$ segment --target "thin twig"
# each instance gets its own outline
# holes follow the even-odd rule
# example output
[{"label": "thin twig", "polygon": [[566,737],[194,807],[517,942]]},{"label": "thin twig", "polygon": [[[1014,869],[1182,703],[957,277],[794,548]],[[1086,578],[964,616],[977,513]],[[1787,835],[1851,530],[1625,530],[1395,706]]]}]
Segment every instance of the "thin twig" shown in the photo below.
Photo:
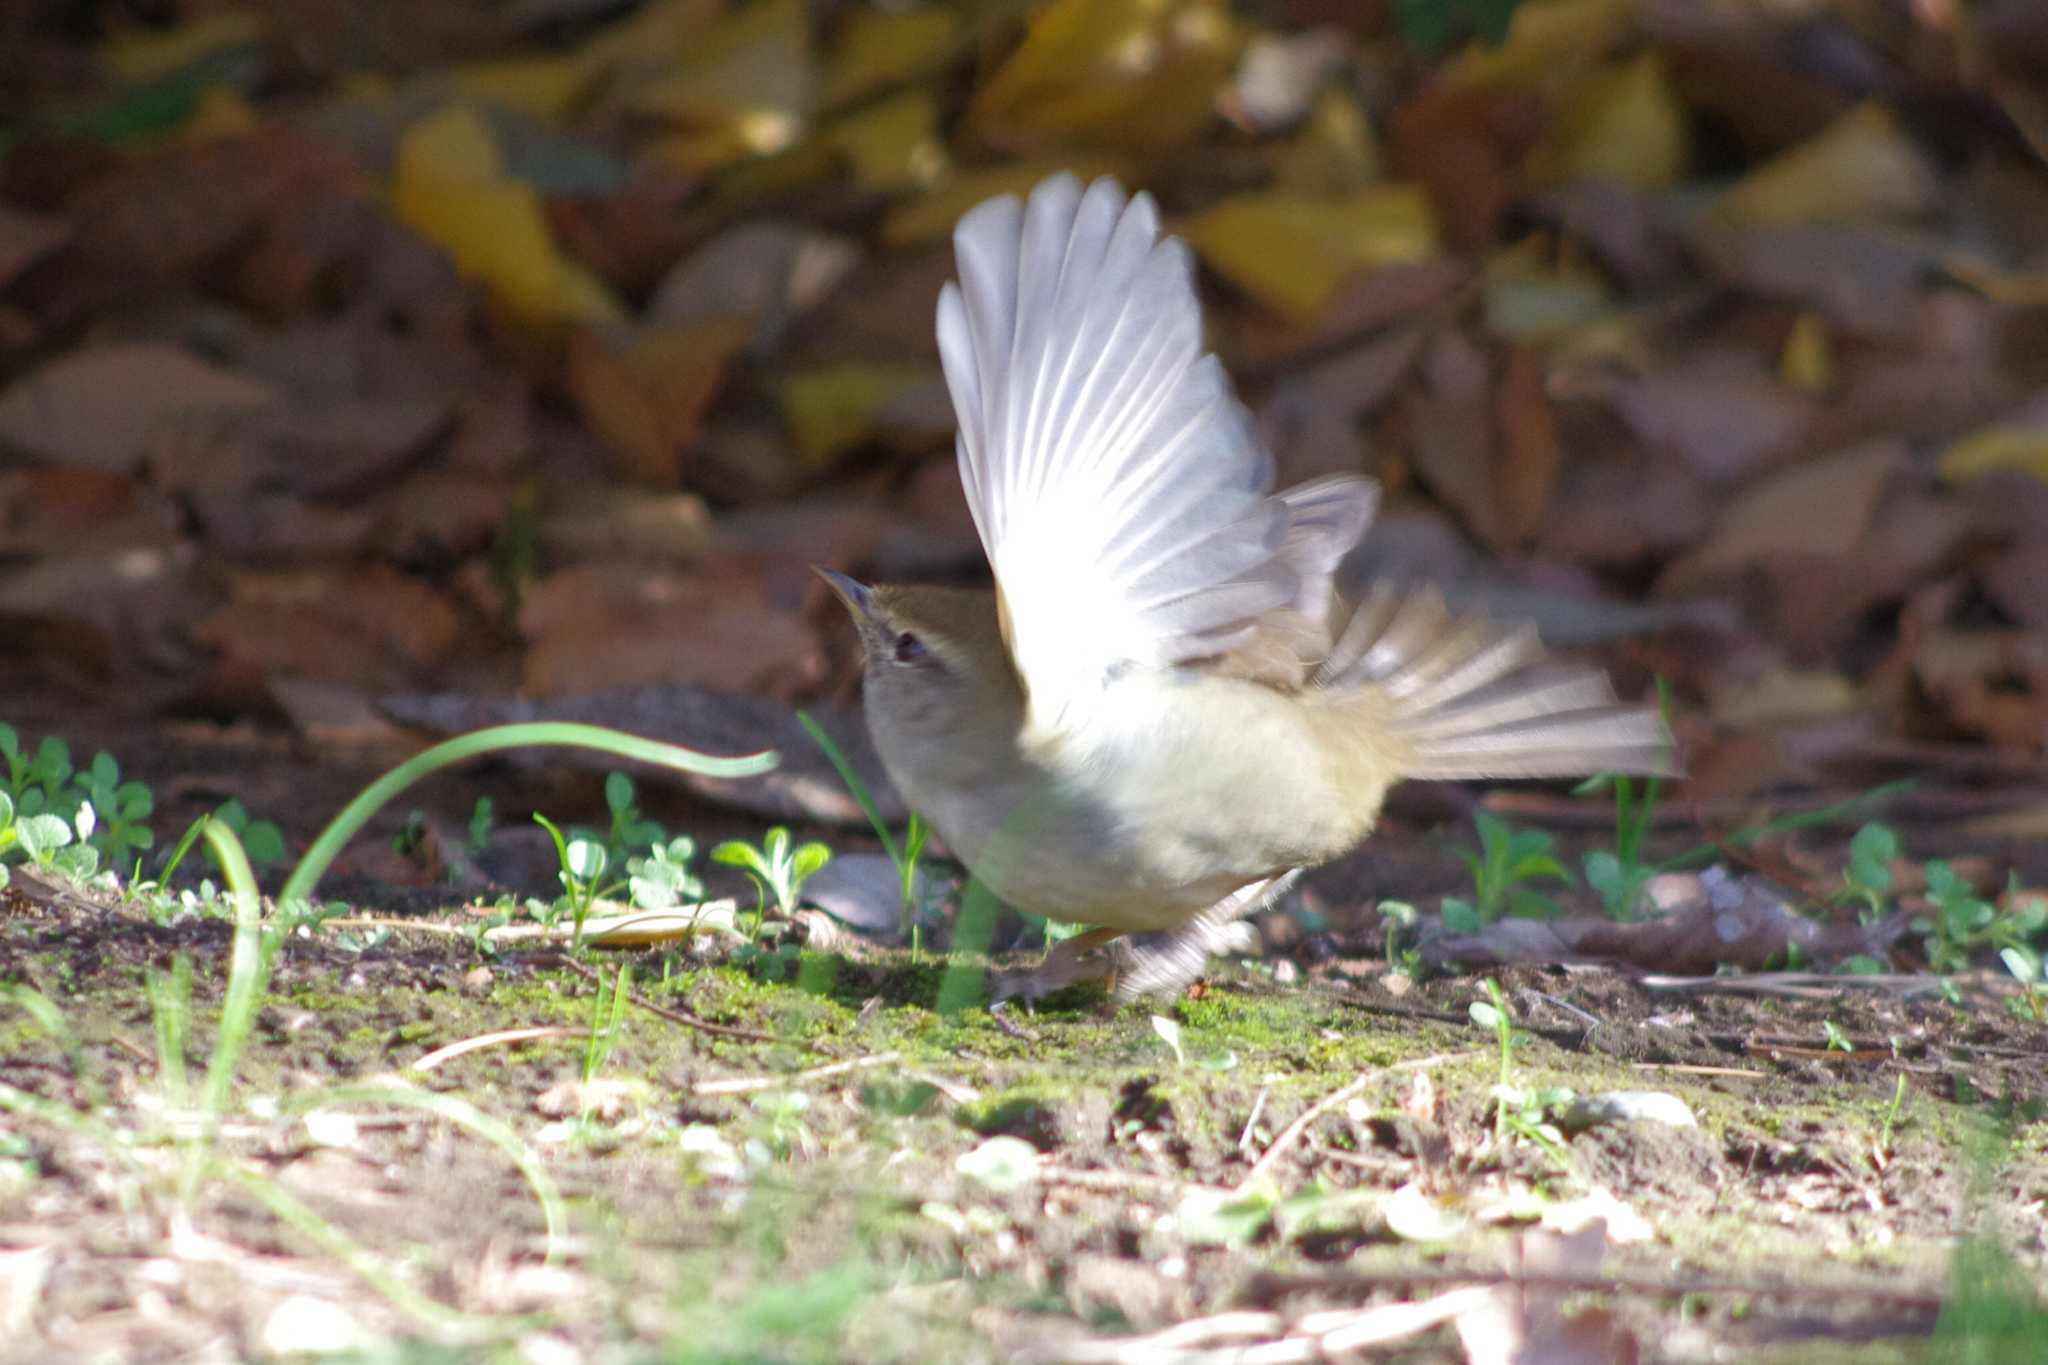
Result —
[{"label": "thin twig", "polygon": [[887,1064],[900,1059],[900,1053],[891,1052],[826,1065],[787,1075],[730,1078],[700,1082],[692,1086],[692,1093],[700,1095],[739,1094],[786,1087],[853,1071]]},{"label": "thin twig", "polygon": [[[753,1030],[710,1022],[686,1011],[656,1004],[639,993],[628,990],[628,997],[632,1002],[656,1015],[712,1035],[765,1043],[791,1041],[816,1051],[815,1045],[803,1040],[786,1040]],[[563,954],[551,954],[533,961],[565,966],[601,986],[609,984],[590,968]]]},{"label": "thin twig", "polygon": [[1319,1118],[1364,1090],[1381,1073],[1376,1071],[1362,1074],[1345,1086],[1327,1096],[1300,1115],[1279,1134],[1265,1152],[1253,1165],[1239,1184],[1240,1190],[1249,1187],[1271,1169],[1281,1155]]},{"label": "thin twig", "polygon": [[503,1030],[467,1038],[436,1049],[422,1056],[411,1064],[410,1070],[423,1072],[469,1052],[493,1046],[513,1044],[547,1038],[584,1036],[587,1032],[585,1028],[566,1026],[534,1026]]}]

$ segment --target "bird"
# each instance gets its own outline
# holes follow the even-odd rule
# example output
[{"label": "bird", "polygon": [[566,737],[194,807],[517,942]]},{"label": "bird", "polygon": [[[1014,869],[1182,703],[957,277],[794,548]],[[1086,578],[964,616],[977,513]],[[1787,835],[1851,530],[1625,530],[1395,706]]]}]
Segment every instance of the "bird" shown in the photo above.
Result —
[{"label": "bird", "polygon": [[1151,196],[1064,173],[970,208],[954,231],[957,273],[937,302],[937,344],[956,419],[960,482],[993,578],[992,589],[867,584],[821,566],[860,637],[866,723],[891,780],[978,880],[1011,907],[1089,929],[1052,947],[1035,970],[1000,981],[995,995],[1033,1000],[1092,973],[1112,977],[1117,998],[1175,992],[1196,979],[1235,921],[1267,904],[1299,872],[1342,856],[1370,835],[1388,789],[1403,780],[1674,773],[1673,739],[1657,708],[1620,703],[1603,671],[1549,657],[1534,632],[1452,612],[1439,593],[1380,584],[1346,595],[1337,567],[1366,533],[1379,499],[1377,483],[1361,475],[1328,476],[1276,491],[1276,470],[1218,358],[1206,349],[1191,252],[1163,229]]}]

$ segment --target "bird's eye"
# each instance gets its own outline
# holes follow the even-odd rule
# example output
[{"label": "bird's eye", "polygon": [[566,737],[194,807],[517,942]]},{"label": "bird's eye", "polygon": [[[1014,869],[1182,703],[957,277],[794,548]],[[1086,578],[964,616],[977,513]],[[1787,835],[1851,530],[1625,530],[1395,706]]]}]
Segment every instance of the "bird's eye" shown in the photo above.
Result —
[{"label": "bird's eye", "polygon": [[897,663],[910,663],[922,660],[926,655],[926,649],[921,640],[914,634],[906,631],[897,636],[894,646],[894,658]]}]

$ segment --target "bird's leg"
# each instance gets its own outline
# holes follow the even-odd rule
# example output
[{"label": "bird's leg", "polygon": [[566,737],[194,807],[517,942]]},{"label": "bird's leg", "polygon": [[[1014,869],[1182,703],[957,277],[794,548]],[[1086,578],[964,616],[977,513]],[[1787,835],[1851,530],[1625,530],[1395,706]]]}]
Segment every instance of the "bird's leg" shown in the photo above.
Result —
[{"label": "bird's leg", "polygon": [[1035,967],[1020,971],[997,973],[992,989],[992,1001],[998,1003],[1020,997],[1029,1004],[1077,982],[1097,977],[1112,977],[1117,969],[1114,959],[1107,955],[1096,961],[1089,960],[1096,950],[1121,937],[1123,931],[1107,928],[1096,928],[1054,944]]},{"label": "bird's leg", "polygon": [[1202,975],[1210,957],[1249,948],[1243,936],[1250,931],[1237,928],[1243,919],[1270,906],[1293,882],[1299,870],[1268,877],[1237,890],[1175,930],[1143,935],[1114,945],[1115,994],[1121,1000],[1177,994]]}]

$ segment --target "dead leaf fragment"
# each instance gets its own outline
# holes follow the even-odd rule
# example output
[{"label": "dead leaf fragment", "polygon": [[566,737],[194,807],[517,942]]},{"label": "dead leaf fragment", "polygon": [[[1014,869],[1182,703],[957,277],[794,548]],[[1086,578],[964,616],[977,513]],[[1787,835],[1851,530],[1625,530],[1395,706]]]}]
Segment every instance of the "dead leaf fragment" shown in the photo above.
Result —
[{"label": "dead leaf fragment", "polygon": [[110,473],[133,473],[148,455],[153,437],[172,426],[273,405],[279,395],[266,384],[206,362],[183,348],[158,342],[88,347],[57,358],[19,380],[0,396],[0,440],[45,461]]},{"label": "dead leaf fragment", "polygon": [[570,336],[565,379],[582,415],[604,447],[614,474],[627,481],[654,488],[673,488],[680,482],[686,459],[700,437],[702,416],[717,392],[728,364],[754,333],[752,320],[740,314],[705,315],[690,323],[641,327],[618,350],[596,329],[580,328]]},{"label": "dead leaf fragment", "polygon": [[1790,149],[1746,176],[1716,204],[1716,217],[1731,225],[1786,226],[1832,221],[1860,221],[1908,215],[1928,210],[1936,201],[1939,181],[1925,154],[1904,134],[1895,115],[1885,106],[1872,101],[1857,107],[1813,138]]},{"label": "dead leaf fragment", "polygon": [[1438,252],[1437,227],[1427,197],[1414,185],[1381,185],[1345,195],[1328,196],[1286,191],[1265,191],[1222,199],[1180,229],[1208,265],[1247,293],[1292,318],[1305,321],[1322,314],[1345,284],[1377,267],[1420,263]]},{"label": "dead leaf fragment", "polygon": [[52,216],[25,213],[0,205],[0,290],[18,274],[62,245],[70,235],[70,229],[62,219]]},{"label": "dead leaf fragment", "polygon": [[1906,463],[1907,455],[1901,442],[1885,441],[1841,451],[1785,470],[1746,489],[1723,512],[1706,542],[1670,566],[1660,584],[1660,591],[1684,592],[1720,574],[1799,559],[1846,558],[1862,546],[1889,478]]}]

